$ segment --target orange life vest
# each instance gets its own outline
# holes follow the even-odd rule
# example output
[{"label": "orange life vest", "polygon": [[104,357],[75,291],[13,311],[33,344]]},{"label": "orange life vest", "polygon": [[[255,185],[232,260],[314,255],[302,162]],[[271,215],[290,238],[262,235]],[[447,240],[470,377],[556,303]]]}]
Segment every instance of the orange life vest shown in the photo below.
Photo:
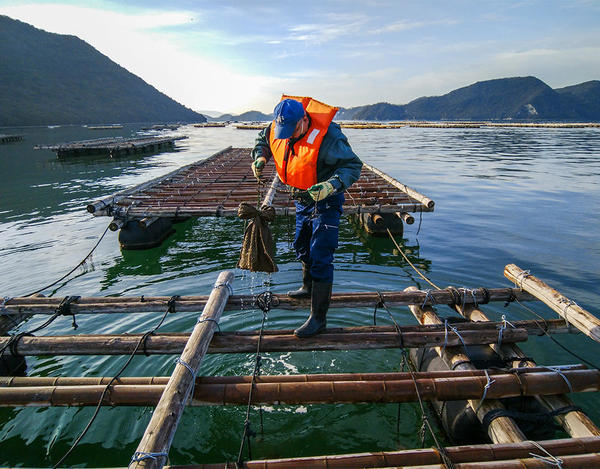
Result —
[{"label": "orange life vest", "polygon": [[330,106],[308,97],[299,97],[282,95],[282,99],[294,99],[300,102],[305,110],[309,114],[311,119],[310,126],[303,137],[294,144],[293,148],[289,148],[290,139],[276,139],[274,136],[275,122],[272,123],[269,138],[270,147],[278,174],[282,182],[299,189],[305,190],[317,183],[317,160],[320,146],[329,126],[339,108]]}]

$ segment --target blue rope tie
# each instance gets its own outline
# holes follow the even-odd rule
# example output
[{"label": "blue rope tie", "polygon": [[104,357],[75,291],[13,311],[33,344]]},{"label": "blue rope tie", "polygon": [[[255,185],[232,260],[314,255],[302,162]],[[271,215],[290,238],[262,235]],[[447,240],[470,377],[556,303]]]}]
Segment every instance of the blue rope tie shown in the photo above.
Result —
[{"label": "blue rope tie", "polygon": [[476,415],[481,406],[486,398],[486,395],[488,390],[495,381],[491,379],[486,368],[484,370],[486,376],[487,382],[484,388],[483,394],[477,407],[475,410]]},{"label": "blue rope tie", "polygon": [[191,374],[195,379],[195,372],[191,366],[180,358],[181,357],[177,357],[175,361],[179,364],[185,367]]},{"label": "blue rope tie", "polygon": [[158,460],[160,458],[169,456],[167,452],[140,452],[136,451],[133,455],[130,464],[135,462],[139,462],[150,459],[154,460]]},{"label": "blue rope tie", "polygon": [[426,295],[423,302],[421,306],[421,308],[425,307],[426,304],[428,299],[430,300],[430,303],[432,307],[436,304],[435,298],[431,295],[431,289],[427,290],[425,290],[426,294]]},{"label": "blue rope tie", "polygon": [[[525,278],[529,277],[530,275],[530,270],[524,270],[518,275],[515,282],[515,286],[519,286],[520,290],[523,290],[523,288],[522,284]],[[519,281],[520,278],[520,285],[516,285]]]},{"label": "blue rope tie", "polygon": [[448,323],[447,319],[445,319],[444,322],[445,331],[444,342],[442,349],[442,354],[443,354],[447,345],[448,329],[455,334],[459,339],[462,344],[466,354],[467,350],[467,347],[464,341],[457,328]]},{"label": "blue rope tie", "polygon": [[503,324],[499,330],[498,339],[498,347],[501,347],[502,343],[503,331],[507,329],[507,325],[509,325],[513,328],[515,328],[515,326],[507,320],[505,315],[502,315],[502,320]]},{"label": "blue rope tie", "polygon": [[571,384],[566,376],[560,371],[559,367],[548,366],[544,366],[542,367],[555,372],[560,376],[561,376],[566,383],[567,383],[569,390],[570,394],[574,392]]},{"label": "blue rope tie", "polygon": [[228,290],[230,295],[232,295],[235,293],[231,284],[227,282],[225,282],[223,283],[216,284],[214,288],[219,288],[226,287]]},{"label": "blue rope tie", "polygon": [[202,319],[200,316],[197,322],[199,324],[205,322],[214,322],[216,325],[219,332],[221,332],[220,326],[217,320],[210,318],[208,318]]}]

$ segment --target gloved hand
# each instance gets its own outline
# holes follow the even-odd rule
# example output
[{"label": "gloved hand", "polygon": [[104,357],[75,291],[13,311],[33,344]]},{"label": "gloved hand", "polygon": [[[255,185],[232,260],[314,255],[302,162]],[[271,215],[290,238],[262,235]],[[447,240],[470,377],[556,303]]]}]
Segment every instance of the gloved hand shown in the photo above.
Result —
[{"label": "gloved hand", "polygon": [[262,172],[266,163],[266,158],[262,156],[254,160],[251,166],[254,176],[258,179],[260,179],[262,175]]},{"label": "gloved hand", "polygon": [[327,181],[320,183],[316,184],[310,187],[307,191],[312,198],[317,202],[322,200],[326,198],[335,192],[335,189],[331,183]]}]

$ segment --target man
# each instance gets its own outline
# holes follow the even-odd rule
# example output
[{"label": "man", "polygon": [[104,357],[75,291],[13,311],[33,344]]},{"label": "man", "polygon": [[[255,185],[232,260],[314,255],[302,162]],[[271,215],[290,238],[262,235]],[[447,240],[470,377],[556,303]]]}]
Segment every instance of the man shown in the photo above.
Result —
[{"label": "man", "polygon": [[293,97],[283,96],[281,102],[274,108],[274,120],[267,128],[260,132],[252,153],[253,159],[252,168],[255,175],[259,180],[266,162],[272,157],[281,181],[289,186],[296,203],[296,227],[294,245],[297,257],[303,264],[303,283],[300,289],[287,293],[294,298],[311,297],[311,310],[308,320],[293,333],[298,337],[310,337],[324,330],[326,326],[326,316],[330,303],[333,279],[333,254],[338,245],[339,223],[344,201],[344,191],[360,177],[362,163],[353,151],[338,124],[331,122],[338,109],[307,97]]}]

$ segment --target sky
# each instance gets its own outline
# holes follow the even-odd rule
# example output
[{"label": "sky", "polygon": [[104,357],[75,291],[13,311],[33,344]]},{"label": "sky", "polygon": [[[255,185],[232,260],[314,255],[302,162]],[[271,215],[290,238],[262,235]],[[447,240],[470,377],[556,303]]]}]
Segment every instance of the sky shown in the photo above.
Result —
[{"label": "sky", "polygon": [[282,94],[310,96],[332,105],[347,107],[384,102],[403,104],[422,96],[440,95],[478,81],[515,76],[536,76],[554,88],[600,79],[600,0],[488,0],[468,1],[304,0],[271,2],[212,0],[133,0],[129,1],[89,0],[20,1],[0,0],[0,13],[53,33],[76,35],[125,68],[177,101],[195,110],[239,113],[254,110],[270,113]]}]

